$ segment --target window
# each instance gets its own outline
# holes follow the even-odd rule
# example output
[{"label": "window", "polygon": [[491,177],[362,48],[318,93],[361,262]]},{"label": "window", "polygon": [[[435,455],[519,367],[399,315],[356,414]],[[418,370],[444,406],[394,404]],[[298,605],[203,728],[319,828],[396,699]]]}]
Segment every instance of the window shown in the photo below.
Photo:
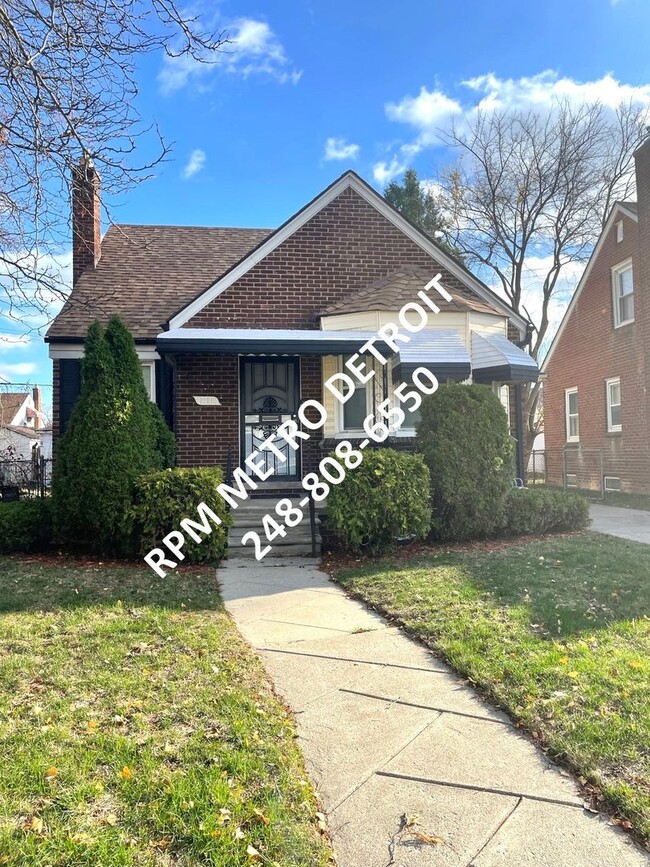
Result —
[{"label": "window", "polygon": [[634,321],[634,299],[633,270],[631,260],[618,266],[612,270],[613,290],[614,324],[617,328]]},{"label": "window", "polygon": [[616,223],[616,237],[617,243],[621,243],[624,238],[624,234],[623,221],[621,220]]},{"label": "window", "polygon": [[619,477],[605,476],[604,479],[604,487],[606,491],[621,491],[620,479]]},{"label": "window", "polygon": [[155,362],[148,362],[144,363],[141,363],[141,368],[145,387],[148,396],[151,401],[155,401]]},{"label": "window", "polygon": [[622,429],[622,413],[621,390],[620,378],[606,379],[607,419],[607,428],[608,432],[620,432]]},{"label": "window", "polygon": [[345,361],[352,356],[344,356],[340,362],[340,370],[349,374],[355,383],[354,394],[348,398],[342,406],[342,425],[344,430],[363,430],[363,424],[370,411],[368,407],[368,386],[372,385],[372,379],[366,384],[361,384],[351,372],[345,368]]},{"label": "window", "polygon": [[501,385],[498,390],[498,396],[503,407],[506,413],[508,421],[508,427],[510,430],[510,390],[508,384],[504,385]]},{"label": "window", "polygon": [[574,388],[565,390],[566,431],[567,442],[575,442],[579,441],[579,418],[578,395],[578,388]]}]

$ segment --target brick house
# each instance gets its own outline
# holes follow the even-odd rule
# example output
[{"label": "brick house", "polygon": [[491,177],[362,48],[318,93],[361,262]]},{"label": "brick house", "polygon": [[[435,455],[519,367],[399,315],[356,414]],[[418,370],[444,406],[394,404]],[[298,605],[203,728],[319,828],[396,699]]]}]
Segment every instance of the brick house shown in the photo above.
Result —
[{"label": "brick house", "polygon": [[[79,390],[84,335],[93,320],[118,313],[134,335],[149,395],[158,403],[176,434],[180,466],[241,464],[259,442],[283,420],[294,417],[300,402],[311,398],[322,402],[328,411],[325,425],[302,451],[275,469],[289,481],[298,479],[318,453],[342,437],[362,438],[362,420],[418,365],[427,367],[443,381],[474,379],[498,389],[506,401],[506,386],[536,379],[538,371],[533,359],[517,345],[526,339],[526,323],[459,262],[397,212],[354,172],[347,172],[276,230],[161,226],[112,225],[102,242],[99,231],[98,180],[91,164],[79,168],[73,184],[74,291],[46,335],[54,370],[54,436],[64,431]],[[441,311],[402,353],[390,352],[389,364],[369,384],[360,383],[341,405],[322,384],[383,325],[396,319],[398,311],[439,272],[453,301],[440,303]],[[390,439],[392,445],[408,448],[413,444],[414,422],[412,417]],[[512,412],[513,424],[521,414]]]},{"label": "brick house", "polygon": [[613,207],[542,367],[547,376],[544,388],[544,423],[546,447],[547,474],[552,483],[578,487],[635,492],[650,492],[650,139],[635,152],[637,201],[618,202]]}]

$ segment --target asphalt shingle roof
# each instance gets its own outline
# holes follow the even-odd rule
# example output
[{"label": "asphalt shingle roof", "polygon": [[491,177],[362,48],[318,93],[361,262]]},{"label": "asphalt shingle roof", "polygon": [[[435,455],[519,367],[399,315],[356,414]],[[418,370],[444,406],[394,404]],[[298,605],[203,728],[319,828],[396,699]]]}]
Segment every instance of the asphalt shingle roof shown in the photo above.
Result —
[{"label": "asphalt shingle roof", "polygon": [[[392,311],[400,309],[402,305],[417,298],[417,293],[431,280],[431,273],[414,266],[405,266],[375,282],[369,286],[352,294],[321,311],[321,315],[341,314],[372,310],[381,310]],[[444,303],[444,311],[471,311],[503,315],[498,309],[467,290],[459,290],[455,285],[452,290],[453,302]]]},{"label": "asphalt shingle roof", "polygon": [[97,317],[104,322],[114,313],[120,316],[136,339],[153,339],[161,330],[161,324],[209,287],[212,283],[253,249],[271,233],[269,229],[176,226],[118,225],[110,227],[102,241],[102,256],[96,268],[83,273],[75,285],[73,294],[66,302],[47,334],[48,339],[84,337],[89,326]]},{"label": "asphalt shingle roof", "polygon": [[28,393],[12,392],[4,392],[0,391],[0,425],[9,426],[23,403],[29,397]]}]

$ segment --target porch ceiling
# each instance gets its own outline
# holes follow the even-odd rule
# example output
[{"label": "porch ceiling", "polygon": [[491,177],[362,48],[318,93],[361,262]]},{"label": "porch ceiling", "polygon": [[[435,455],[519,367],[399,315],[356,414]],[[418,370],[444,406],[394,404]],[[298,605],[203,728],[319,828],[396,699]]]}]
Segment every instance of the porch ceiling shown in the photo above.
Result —
[{"label": "porch ceiling", "polygon": [[235,353],[268,354],[328,355],[337,354],[354,354],[372,337],[378,350],[387,357],[393,354],[389,346],[373,332],[351,331],[332,331],[285,329],[231,329],[223,328],[211,329],[179,328],[157,335],[157,347],[159,352],[172,354],[191,353],[210,353],[231,354]]}]

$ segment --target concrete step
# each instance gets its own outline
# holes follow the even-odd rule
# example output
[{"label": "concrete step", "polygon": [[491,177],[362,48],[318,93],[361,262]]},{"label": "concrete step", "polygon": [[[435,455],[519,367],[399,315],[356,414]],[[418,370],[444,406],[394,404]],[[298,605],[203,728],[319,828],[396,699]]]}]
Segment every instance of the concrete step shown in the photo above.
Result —
[{"label": "concrete step", "polygon": [[[311,544],[296,544],[291,546],[279,547],[273,547],[271,551],[264,559],[264,561],[276,558],[288,558],[293,556],[308,557],[313,556]],[[228,561],[235,560],[255,560],[255,552],[253,546],[228,548]],[[320,547],[316,547],[316,556],[320,556]]]},{"label": "concrete step", "polygon": [[[297,533],[289,531],[285,537],[278,536],[270,543],[266,538],[263,533],[258,533],[261,542],[263,546],[270,544],[274,547],[279,546],[285,547],[294,544],[311,544],[311,533]],[[245,528],[241,530],[230,530],[228,537],[228,543],[229,547],[238,547],[242,545],[242,538],[249,531]],[[321,536],[318,532],[315,537],[318,545],[321,541]],[[244,547],[250,547],[250,544]]]}]

